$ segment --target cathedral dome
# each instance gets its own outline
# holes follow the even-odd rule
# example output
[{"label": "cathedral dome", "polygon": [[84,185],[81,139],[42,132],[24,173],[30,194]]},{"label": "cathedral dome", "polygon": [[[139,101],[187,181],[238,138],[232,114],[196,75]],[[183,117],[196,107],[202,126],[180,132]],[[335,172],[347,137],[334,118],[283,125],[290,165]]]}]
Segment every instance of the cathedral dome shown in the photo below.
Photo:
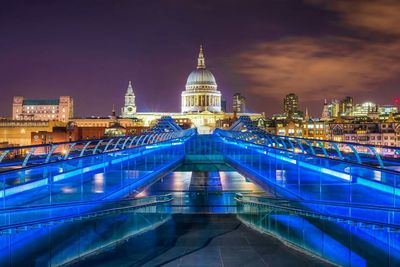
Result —
[{"label": "cathedral dome", "polygon": [[190,112],[204,112],[204,111],[216,113],[221,113],[221,92],[217,90],[217,84],[214,76],[211,72],[206,69],[202,46],[200,46],[200,52],[199,52],[197,68],[190,73],[187,79],[185,90],[181,93],[182,101],[182,113]]},{"label": "cathedral dome", "polygon": [[212,85],[216,86],[217,85],[216,82],[214,75],[209,71],[206,69],[200,68],[191,72],[189,76],[188,77],[186,85]]}]

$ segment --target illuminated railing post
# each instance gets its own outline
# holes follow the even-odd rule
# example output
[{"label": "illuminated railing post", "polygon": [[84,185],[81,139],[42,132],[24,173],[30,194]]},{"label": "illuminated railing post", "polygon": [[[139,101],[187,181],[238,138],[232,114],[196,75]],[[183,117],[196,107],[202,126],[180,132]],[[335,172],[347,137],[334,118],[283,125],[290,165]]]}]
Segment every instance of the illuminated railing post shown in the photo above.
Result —
[{"label": "illuminated railing post", "polygon": [[35,151],[37,147],[34,147],[30,149],[30,150],[25,157],[23,163],[22,162],[22,167],[26,167],[27,163],[28,163],[29,159],[31,156]]},{"label": "illuminated railing post", "polygon": [[161,134],[159,133],[155,134],[154,134],[149,143],[152,143],[150,144],[154,143],[155,138],[159,136]]},{"label": "illuminated railing post", "polygon": [[295,148],[293,144],[289,138],[287,137],[285,138],[289,143],[293,152],[295,151]]},{"label": "illuminated railing post", "polygon": [[380,167],[383,168],[384,168],[384,164],[379,154],[380,153],[377,153],[376,149],[373,147],[368,146],[368,147],[374,154],[378,161]]},{"label": "illuminated railing post", "polygon": [[353,152],[356,157],[357,161],[357,163],[362,164],[362,161],[358,153],[352,144],[347,144],[348,148],[349,146],[350,148]]},{"label": "illuminated railing post", "polygon": [[123,141],[123,138],[119,138],[113,148],[113,150],[117,150],[116,149],[118,145],[121,141],[122,139]]},{"label": "illuminated railing post", "polygon": [[45,158],[45,163],[48,163],[50,160],[52,155],[56,149],[57,149],[58,145],[52,145],[51,149],[47,155],[46,160]]},{"label": "illuminated railing post", "polygon": [[123,144],[121,149],[124,149],[127,143],[131,137],[129,136],[130,137],[126,138]]},{"label": "illuminated railing post", "polygon": [[91,141],[88,141],[83,148],[79,156],[79,157],[83,157],[84,153],[87,148],[91,143]]},{"label": "illuminated railing post", "polygon": [[336,151],[339,158],[339,159],[343,160],[344,158],[339,148],[338,149],[338,145],[334,142],[329,142],[329,144],[331,144],[334,148]]},{"label": "illuminated railing post", "polygon": [[324,146],[321,142],[322,141],[317,141],[315,142],[319,145],[323,152],[325,157],[329,157],[327,152]]},{"label": "illuminated railing post", "polygon": [[131,141],[128,147],[130,147],[131,148],[133,144],[133,143],[137,138],[139,136],[135,136]]},{"label": "illuminated railing post", "polygon": [[141,140],[145,135],[141,135],[137,140],[135,144],[136,145],[138,145]]},{"label": "illuminated railing post", "polygon": [[312,155],[315,155],[315,151],[312,145],[309,140],[305,139],[305,141],[307,145],[311,151]]},{"label": "illuminated railing post", "polygon": [[11,150],[5,150],[5,152],[4,150],[0,156],[0,164],[3,160],[7,155],[10,151]]},{"label": "illuminated railing post", "polygon": [[76,144],[77,143],[73,143],[69,145],[68,150],[67,150],[63,159],[65,160],[69,158],[68,157],[73,148]]},{"label": "illuminated railing post", "polygon": [[105,147],[103,152],[107,152],[108,150],[108,148],[113,141],[115,139],[110,139],[107,143]]},{"label": "illuminated railing post", "polygon": [[147,144],[146,141],[148,141],[150,137],[152,137],[153,134],[151,134],[147,135],[144,139],[143,138],[142,145]]},{"label": "illuminated railing post", "polygon": [[95,155],[97,151],[98,147],[99,147],[103,140],[99,140],[94,149],[92,153],[92,155]]},{"label": "illuminated railing post", "polygon": [[[287,150],[287,147],[285,143],[281,140],[281,137],[273,137],[274,141],[275,139],[276,144],[281,144],[285,150],[286,148]],[[278,139],[279,141],[280,142],[277,141]],[[279,146],[278,147],[279,149]]]},{"label": "illuminated railing post", "polygon": [[294,139],[299,146],[301,150],[302,154],[305,154],[305,151],[300,139],[295,139],[297,138]]}]

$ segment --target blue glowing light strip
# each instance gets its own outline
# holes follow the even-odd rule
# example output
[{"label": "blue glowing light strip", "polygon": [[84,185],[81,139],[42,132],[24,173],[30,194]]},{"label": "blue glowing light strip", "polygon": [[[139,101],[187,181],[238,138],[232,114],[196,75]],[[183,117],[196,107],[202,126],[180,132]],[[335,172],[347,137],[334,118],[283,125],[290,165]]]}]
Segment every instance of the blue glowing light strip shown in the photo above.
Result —
[{"label": "blue glowing light strip", "polygon": [[111,160],[111,164],[114,164],[122,162],[133,158],[141,155],[141,153],[134,153],[136,154],[132,154],[128,156],[117,159]]},{"label": "blue glowing light strip", "polygon": [[[8,196],[12,195],[28,190],[35,188],[37,188],[48,184],[48,179],[42,179],[34,182],[32,182],[18,186],[13,187],[11,188],[5,189],[5,195]],[[4,191],[2,191],[0,195],[0,197],[3,197],[4,195]]]},{"label": "blue glowing light strip", "polygon": [[361,178],[357,178],[357,183],[364,186],[378,190],[383,192],[400,196],[400,190],[392,186],[383,184],[378,182],[373,181]]},{"label": "blue glowing light strip", "polygon": [[[342,179],[349,181],[353,180],[352,179],[350,175],[348,174],[336,171],[326,168],[317,166],[307,163],[299,161],[295,159],[274,153],[270,152],[267,153],[265,150],[261,149],[255,149],[255,151],[262,154],[266,154],[271,157],[293,164],[300,164],[298,165],[307,169],[319,172],[336,177]],[[242,147],[246,149],[248,148],[248,146],[243,144],[226,141],[225,142],[227,143]]]},{"label": "blue glowing light strip", "polygon": [[79,169],[69,172],[56,175],[53,177],[53,181],[56,182],[62,180],[78,175],[89,172],[95,170],[103,168],[109,165],[108,161],[103,163],[98,164],[91,166],[85,167],[81,169]]},{"label": "blue glowing light strip", "polygon": [[[129,160],[135,157],[150,153],[154,151],[154,148],[159,149],[166,146],[175,145],[179,145],[183,142],[176,142],[171,144],[162,144],[156,145],[146,146],[146,149],[153,149],[149,151],[144,151],[141,153],[137,153],[127,156],[112,160],[111,159],[111,163],[105,162],[98,164],[86,167],[65,173],[63,173],[53,176],[53,181],[55,182],[59,181],[92,171],[106,167],[110,164],[114,164]],[[28,190],[34,189],[43,186],[47,185],[49,183],[47,178],[43,179],[37,181],[28,183],[26,184],[20,185],[0,191],[0,198],[3,198],[5,194],[5,196],[9,196]]]},{"label": "blue glowing light strip", "polygon": [[307,163],[299,161],[299,166],[301,166],[305,168],[319,172],[333,176],[349,181],[351,181],[352,180],[350,175],[348,174],[336,171],[326,168],[317,166]]},{"label": "blue glowing light strip", "polygon": [[[255,151],[262,154],[266,154],[271,157],[293,164],[298,164],[302,167],[311,170],[329,175],[348,181],[353,181],[352,176],[349,174],[322,167],[317,166],[309,163],[304,162],[274,153],[270,152],[266,153],[266,151],[262,149],[255,149]],[[357,178],[356,183],[374,189],[387,193],[396,195],[400,197],[400,190],[392,186],[369,180],[362,178]],[[247,149],[248,149],[248,146],[243,144],[232,142],[225,140],[226,143],[241,147]]]}]

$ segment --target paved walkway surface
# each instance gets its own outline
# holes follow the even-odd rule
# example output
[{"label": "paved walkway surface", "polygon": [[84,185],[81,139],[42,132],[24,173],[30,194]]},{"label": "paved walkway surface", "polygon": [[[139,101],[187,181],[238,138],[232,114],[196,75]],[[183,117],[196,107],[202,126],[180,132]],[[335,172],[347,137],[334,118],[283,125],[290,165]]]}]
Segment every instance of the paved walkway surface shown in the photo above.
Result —
[{"label": "paved walkway surface", "polygon": [[233,214],[175,214],[167,223],[153,230],[134,237],[121,244],[102,253],[89,257],[79,262],[74,266],[205,266],[209,267],[216,266],[232,267],[237,266],[330,266],[322,261],[286,247],[280,241],[251,229],[241,223]]}]

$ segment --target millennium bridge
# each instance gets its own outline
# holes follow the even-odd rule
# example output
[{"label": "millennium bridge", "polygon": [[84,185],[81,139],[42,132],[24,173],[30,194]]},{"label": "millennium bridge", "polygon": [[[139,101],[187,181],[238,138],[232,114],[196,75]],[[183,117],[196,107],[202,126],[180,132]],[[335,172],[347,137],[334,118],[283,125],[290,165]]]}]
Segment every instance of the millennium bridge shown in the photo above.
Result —
[{"label": "millennium bridge", "polygon": [[182,130],[171,118],[164,117],[148,133],[137,136],[4,148],[0,150],[0,266],[86,266],[91,265],[110,266],[275,266],[400,266],[400,148],[270,135],[257,127],[246,117],[239,118],[229,130],[216,129],[212,135],[198,135],[195,129]]}]

